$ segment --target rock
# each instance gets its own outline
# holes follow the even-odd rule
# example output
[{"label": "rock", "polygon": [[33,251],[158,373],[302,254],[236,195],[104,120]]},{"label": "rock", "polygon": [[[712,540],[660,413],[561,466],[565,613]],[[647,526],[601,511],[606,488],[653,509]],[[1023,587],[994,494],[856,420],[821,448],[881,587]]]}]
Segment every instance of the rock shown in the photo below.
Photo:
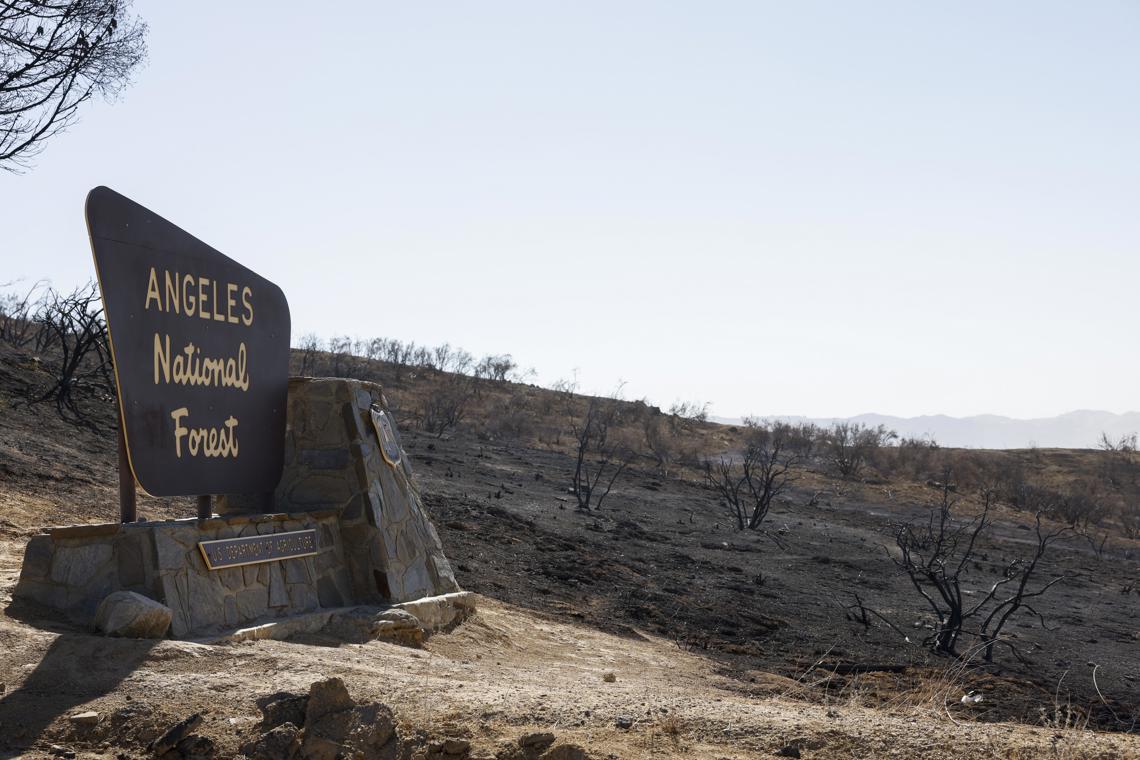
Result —
[{"label": "rock", "polygon": [[211,760],[215,757],[216,749],[214,742],[207,737],[199,735],[191,735],[178,742],[176,749],[182,760]]},{"label": "rock", "polygon": [[[413,615],[426,630],[434,632],[447,629],[465,620],[475,613],[477,605],[475,594],[460,591],[399,603],[397,607]],[[415,567],[409,567],[405,577],[405,588],[409,582],[425,584],[431,583],[426,578],[418,577],[426,571],[426,566],[419,562]]]},{"label": "rock", "polygon": [[76,758],[76,752],[68,748],[57,745],[51,745],[49,750],[52,755],[64,758],[68,760]]},{"label": "rock", "polygon": [[331,713],[340,712],[352,708],[354,704],[342,680],[338,677],[333,677],[322,681],[314,682],[310,687],[305,712],[305,726]]},{"label": "rock", "polygon": [[799,758],[801,757],[800,748],[796,745],[793,744],[785,746],[776,752],[776,756],[782,757]]},{"label": "rock", "polygon": [[633,724],[633,719],[627,716],[619,715],[615,720],[616,727],[627,730],[631,728]]},{"label": "rock", "polygon": [[147,747],[148,751],[159,757],[177,746],[180,742],[191,734],[203,722],[201,713],[196,713],[172,726]]},{"label": "rock", "polygon": [[612,672],[607,672],[602,675],[602,680],[607,683],[612,683],[616,682],[616,675]]},{"label": "rock", "polygon": [[287,723],[299,726],[304,724],[308,699],[307,695],[297,694],[286,692],[278,692],[271,695],[259,698],[256,703],[263,715],[262,725],[264,729],[269,730]]},{"label": "rock", "polygon": [[93,543],[76,546],[65,546],[57,548],[53,558],[50,576],[51,580],[66,587],[82,587],[88,584],[113,557],[112,546],[108,543]]},{"label": "rock", "polygon": [[298,756],[300,749],[300,744],[298,740],[299,728],[290,722],[275,727],[254,741],[241,746],[241,752],[250,760],[289,760]]},{"label": "rock", "polygon": [[422,644],[424,634],[424,630],[417,617],[401,609],[390,609],[375,616],[371,633],[374,639],[391,641],[409,646],[418,646]]},{"label": "rock", "polygon": [[340,757],[371,756],[396,736],[396,724],[392,712],[387,706],[377,703],[355,705],[340,678],[330,678],[311,685],[305,712],[305,722],[300,752],[307,760],[335,760]]},{"label": "rock", "polygon": [[553,747],[547,752],[540,757],[540,760],[589,760],[589,756],[587,752],[579,746],[572,744],[560,744]]},{"label": "rock", "polygon": [[518,741],[519,746],[524,749],[541,752],[553,744],[555,740],[555,734],[548,732],[535,732],[521,736]]},{"label": "rock", "polygon": [[434,742],[429,745],[429,757],[460,757],[469,754],[470,750],[470,742],[463,739],[455,738],[448,738]]},{"label": "rock", "polygon": [[95,626],[106,635],[133,638],[164,638],[170,626],[173,612],[166,606],[135,592],[127,591],[117,591],[105,597],[97,609],[95,619]]},{"label": "rock", "polygon": [[86,711],[69,716],[68,720],[75,725],[85,727],[90,727],[96,725],[100,719],[99,713],[92,711]]},{"label": "rock", "polygon": [[392,608],[378,612],[364,608],[358,608],[342,613],[333,615],[322,630],[327,634],[342,640],[354,643],[363,643],[373,640],[383,640],[407,646],[421,646],[424,636],[424,630],[418,618],[405,610]]}]

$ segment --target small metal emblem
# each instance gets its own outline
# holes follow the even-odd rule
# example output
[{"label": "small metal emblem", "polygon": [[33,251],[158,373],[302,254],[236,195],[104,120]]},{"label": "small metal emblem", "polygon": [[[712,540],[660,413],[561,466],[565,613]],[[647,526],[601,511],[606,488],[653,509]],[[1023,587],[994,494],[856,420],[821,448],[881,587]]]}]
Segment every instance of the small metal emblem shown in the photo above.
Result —
[{"label": "small metal emblem", "polygon": [[381,453],[385,461],[393,467],[399,465],[401,458],[401,448],[397,439],[394,425],[388,413],[374,403],[371,409],[371,418],[379,440]]}]

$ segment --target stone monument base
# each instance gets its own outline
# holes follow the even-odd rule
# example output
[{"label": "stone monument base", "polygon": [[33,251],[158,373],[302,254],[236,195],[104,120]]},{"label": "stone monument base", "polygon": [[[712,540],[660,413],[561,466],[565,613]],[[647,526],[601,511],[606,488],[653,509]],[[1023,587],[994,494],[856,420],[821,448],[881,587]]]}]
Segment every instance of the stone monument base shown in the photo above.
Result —
[{"label": "stone monument base", "polygon": [[[167,606],[172,611],[171,634],[181,638],[198,638],[319,610],[366,605],[387,607],[461,592],[426,511],[380,386],[356,380],[293,378],[289,384],[284,471],[273,500],[277,514],[251,513],[265,499],[228,495],[214,501],[222,516],[214,518],[51,527],[29,540],[13,604],[41,604],[77,624],[92,625],[98,605],[111,593],[130,590]],[[225,546],[201,543],[228,540]],[[430,603],[420,611],[431,617]]]},{"label": "stone monument base", "polygon": [[[134,591],[164,604],[172,610],[171,633],[176,637],[199,636],[318,609],[341,607],[354,602],[345,561],[336,511],[149,522],[115,523],[49,528],[29,541],[14,598],[16,602],[37,604],[63,614],[70,622],[90,626],[100,601],[115,591]],[[209,570],[198,547],[199,542],[315,529],[317,555]]]}]

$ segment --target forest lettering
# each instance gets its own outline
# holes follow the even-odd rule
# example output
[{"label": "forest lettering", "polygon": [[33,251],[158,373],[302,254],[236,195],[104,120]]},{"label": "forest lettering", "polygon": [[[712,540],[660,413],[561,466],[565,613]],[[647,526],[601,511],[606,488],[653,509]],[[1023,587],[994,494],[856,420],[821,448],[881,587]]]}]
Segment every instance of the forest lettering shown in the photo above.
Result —
[{"label": "forest lettering", "polygon": [[[160,271],[150,267],[144,310],[247,327],[252,326],[254,317],[253,294],[250,287],[187,273]],[[204,355],[200,346],[188,340],[179,349],[169,333],[154,332],[153,345],[153,384],[230,389],[246,392],[250,386],[247,348],[244,341],[239,343],[231,355]],[[190,457],[238,458],[239,446],[236,431],[240,421],[230,414],[219,428],[188,424],[192,413],[188,405],[172,410],[175,456],[182,459],[184,451]]]}]

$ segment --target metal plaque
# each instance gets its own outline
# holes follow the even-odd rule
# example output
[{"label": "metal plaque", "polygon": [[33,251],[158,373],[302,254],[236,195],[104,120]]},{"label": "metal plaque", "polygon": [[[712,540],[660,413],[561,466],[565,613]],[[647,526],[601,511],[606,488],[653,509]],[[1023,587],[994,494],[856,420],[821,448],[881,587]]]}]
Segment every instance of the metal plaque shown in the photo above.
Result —
[{"label": "metal plaque", "polygon": [[282,472],[289,357],[290,313],[284,293],[275,285],[145,208],[106,187],[97,187],[87,195],[86,216],[109,331],[128,460],[135,479],[146,492],[158,496],[267,492],[273,490]]},{"label": "metal plaque", "polygon": [[401,457],[401,448],[396,435],[394,424],[388,413],[374,404],[370,410],[373,424],[380,443],[380,449],[385,462],[394,467],[399,464]]},{"label": "metal plaque", "polygon": [[288,532],[267,535],[215,540],[199,542],[198,546],[208,569],[212,570],[279,560],[311,556],[317,554],[317,536],[315,528],[307,530]]}]

